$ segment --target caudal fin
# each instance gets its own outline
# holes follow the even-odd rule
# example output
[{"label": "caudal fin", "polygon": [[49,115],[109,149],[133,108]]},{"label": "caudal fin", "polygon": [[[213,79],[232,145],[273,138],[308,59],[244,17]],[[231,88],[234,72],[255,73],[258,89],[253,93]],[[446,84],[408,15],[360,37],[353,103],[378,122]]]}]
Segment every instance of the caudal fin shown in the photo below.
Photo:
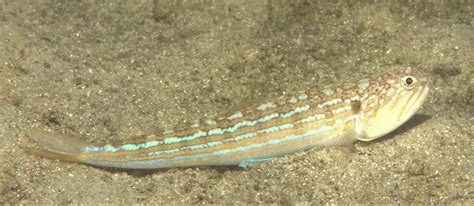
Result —
[{"label": "caudal fin", "polygon": [[45,148],[44,149],[36,148],[25,148],[24,150],[26,153],[47,158],[52,159],[56,159],[69,162],[81,162],[81,157],[82,149],[87,146],[91,146],[87,142],[68,136],[50,132],[35,129],[31,129],[27,132],[27,136],[33,140],[39,145]]}]

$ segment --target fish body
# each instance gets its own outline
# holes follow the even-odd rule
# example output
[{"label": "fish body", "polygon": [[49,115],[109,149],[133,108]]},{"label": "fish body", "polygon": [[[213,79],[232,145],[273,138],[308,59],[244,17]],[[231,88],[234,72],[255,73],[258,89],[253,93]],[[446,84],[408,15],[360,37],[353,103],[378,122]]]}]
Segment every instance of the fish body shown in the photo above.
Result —
[{"label": "fish body", "polygon": [[311,88],[305,91],[256,102],[223,114],[212,120],[207,120],[157,133],[141,135],[118,144],[95,146],[67,136],[32,129],[28,136],[46,149],[30,148],[26,152],[45,157],[105,167],[143,169],[199,166],[206,165],[238,165],[243,167],[284,155],[320,146],[346,145],[358,140],[369,141],[387,134],[399,127],[414,115],[426,99],[429,89],[427,78],[410,67],[390,69],[385,73],[370,79],[364,79],[356,82]]}]

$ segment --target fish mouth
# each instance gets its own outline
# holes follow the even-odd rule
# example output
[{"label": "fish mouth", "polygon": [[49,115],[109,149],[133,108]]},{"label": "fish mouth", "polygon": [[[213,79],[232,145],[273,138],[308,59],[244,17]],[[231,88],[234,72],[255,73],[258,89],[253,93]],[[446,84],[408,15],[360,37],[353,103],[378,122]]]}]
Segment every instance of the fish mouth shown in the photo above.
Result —
[{"label": "fish mouth", "polygon": [[430,89],[428,85],[423,85],[416,89],[417,90],[413,96],[409,99],[409,101],[402,112],[400,114],[398,118],[399,122],[404,122],[411,118],[411,117],[415,115],[416,111],[423,105],[427,98]]}]

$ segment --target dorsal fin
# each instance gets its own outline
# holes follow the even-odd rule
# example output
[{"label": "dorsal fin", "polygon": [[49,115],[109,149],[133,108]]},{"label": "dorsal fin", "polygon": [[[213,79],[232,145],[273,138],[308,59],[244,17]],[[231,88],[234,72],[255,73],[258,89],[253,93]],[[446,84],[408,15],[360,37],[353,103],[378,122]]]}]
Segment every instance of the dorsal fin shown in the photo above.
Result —
[{"label": "dorsal fin", "polygon": [[136,144],[146,142],[152,140],[150,139],[156,140],[163,138],[163,134],[161,134],[165,131],[156,130],[154,131],[148,131],[142,134],[136,135],[132,135],[124,139],[118,140],[113,140],[111,143],[111,145],[115,146],[119,145],[130,144]]},{"label": "dorsal fin", "polygon": [[248,100],[243,100],[243,102],[240,102],[235,105],[223,110],[224,111],[219,112],[219,117],[228,117],[236,113],[237,112],[250,108],[251,109],[255,109],[261,104],[266,104],[264,103],[275,101],[273,100],[278,99],[274,97],[279,95],[266,95],[268,96],[259,97],[259,98],[247,101]]},{"label": "dorsal fin", "polygon": [[124,139],[116,140],[111,140],[110,144],[114,146],[126,144],[134,144],[138,143],[143,142],[146,140],[146,136],[143,134],[141,135],[136,135],[130,136]]}]

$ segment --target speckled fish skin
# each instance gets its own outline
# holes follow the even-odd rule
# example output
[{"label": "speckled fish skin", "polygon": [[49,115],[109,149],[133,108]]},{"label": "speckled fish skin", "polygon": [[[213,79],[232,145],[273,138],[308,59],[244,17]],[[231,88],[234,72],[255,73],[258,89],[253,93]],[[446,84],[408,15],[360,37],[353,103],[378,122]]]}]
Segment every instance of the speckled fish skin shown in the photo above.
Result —
[{"label": "speckled fish skin", "polygon": [[414,115],[426,99],[429,89],[427,78],[410,67],[388,68],[387,72],[370,79],[364,79],[356,82],[313,88],[306,91],[256,103],[222,115],[213,120],[208,120],[154,134],[145,134],[116,145],[93,146],[86,144],[67,144],[69,138],[37,133],[33,132],[30,136],[46,149],[29,149],[30,153],[51,158],[105,167],[140,169],[180,167],[207,165],[239,165],[243,167],[276,157],[318,146],[326,146],[350,144],[357,140],[369,141],[387,134],[399,127]]}]

